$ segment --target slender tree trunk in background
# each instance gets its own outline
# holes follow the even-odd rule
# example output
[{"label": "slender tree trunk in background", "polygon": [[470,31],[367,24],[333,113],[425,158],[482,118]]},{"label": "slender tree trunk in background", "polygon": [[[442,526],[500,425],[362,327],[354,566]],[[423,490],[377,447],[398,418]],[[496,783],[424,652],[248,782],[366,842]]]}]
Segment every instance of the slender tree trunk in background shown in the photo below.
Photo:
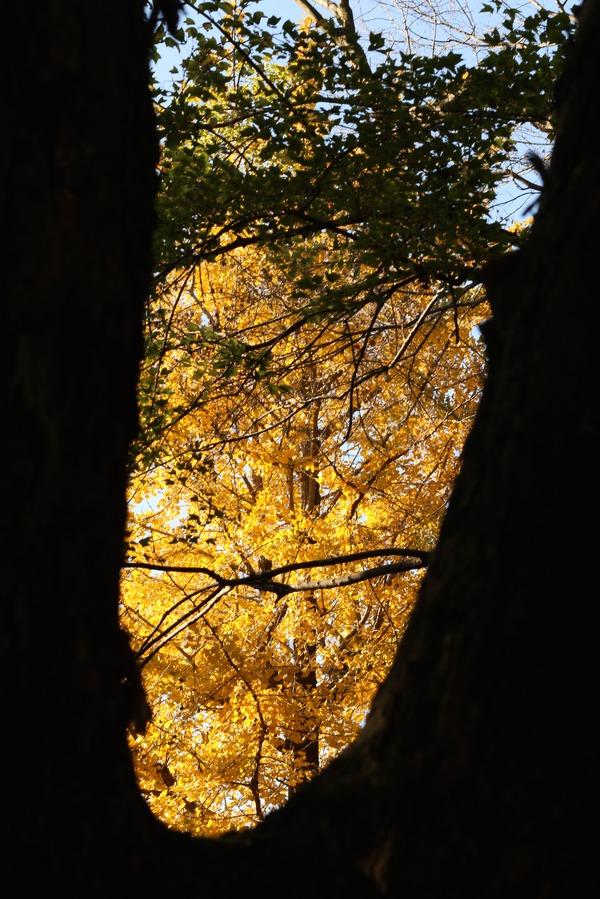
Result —
[{"label": "slender tree trunk in background", "polygon": [[[286,739],[286,748],[291,751],[298,780],[288,788],[288,799],[298,791],[302,785],[314,778],[320,769],[319,737],[320,720],[315,713],[317,694],[317,634],[314,640],[295,640],[293,650],[293,663],[296,671],[292,691],[297,694],[298,710],[298,719],[294,727],[294,736]],[[302,511],[309,518],[318,516],[321,503],[320,487],[313,466],[318,465],[321,445],[320,430],[321,401],[313,398],[319,395],[317,365],[308,362],[303,373],[302,384],[304,400],[311,403],[307,410],[306,435],[299,448],[299,460],[304,467],[299,472],[299,498]],[[319,613],[314,592],[309,592],[301,595],[299,600],[311,620]]]},{"label": "slender tree trunk in background", "polygon": [[3,702],[3,874],[17,892],[98,897],[135,890],[139,896],[213,895],[360,896],[556,899],[598,896],[598,710],[590,517],[597,509],[598,390],[597,368],[600,210],[597,137],[600,132],[600,1],[585,0],[576,55],[568,71],[562,123],[540,212],[527,248],[487,273],[495,324],[489,327],[490,374],[439,543],[406,636],[360,740],[255,831],[214,841],[190,839],[154,824],[138,794],[126,745],[122,679],[126,662],[117,625],[118,582],[124,529],[126,456],[134,425],[134,398],[143,302],[149,279],[155,139],[148,96],[142,2],[50,1],[10,5],[4,15],[3,267],[2,324],[3,501],[1,643]]},{"label": "slender tree trunk in background", "polygon": [[[312,779],[320,770],[319,738],[320,728],[320,720],[315,713],[314,705],[316,704],[318,683],[317,678],[317,657],[318,645],[315,634],[314,642],[295,641],[294,650],[295,677],[292,689],[298,694],[299,716],[294,735],[286,740],[286,749],[291,751],[299,780],[288,787],[288,798],[295,794],[302,785]],[[309,614],[313,616],[319,613],[315,595],[312,591],[302,595],[300,600]]]}]

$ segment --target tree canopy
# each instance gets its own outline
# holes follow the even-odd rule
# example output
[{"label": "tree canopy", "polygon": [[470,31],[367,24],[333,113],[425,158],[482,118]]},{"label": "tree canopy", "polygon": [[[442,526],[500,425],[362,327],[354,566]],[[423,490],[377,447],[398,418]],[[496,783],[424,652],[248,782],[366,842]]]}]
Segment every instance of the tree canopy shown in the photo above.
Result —
[{"label": "tree canopy", "polygon": [[572,24],[566,12],[534,8],[529,16],[498,4],[499,27],[421,56],[395,33],[360,32],[349,4],[328,4],[334,16],[324,19],[310,4],[300,25],[265,16],[256,2],[192,4],[179,32],[163,41],[186,49],[173,85],[157,84],[155,96],[161,139],[155,290],[146,317],[146,350],[139,390],[142,426],[131,471],[129,556],[123,585],[123,622],[133,640],[155,716],[146,733],[131,739],[139,780],[152,809],[175,827],[206,833],[259,822],[353,740],[391,664],[437,535],[482,387],[486,354],[477,327],[490,314],[481,285],[481,264],[522,241],[530,223],[513,226],[492,213],[494,194],[514,168],[519,134],[526,125],[549,137],[555,123],[554,83],[561,64],[557,48]]}]

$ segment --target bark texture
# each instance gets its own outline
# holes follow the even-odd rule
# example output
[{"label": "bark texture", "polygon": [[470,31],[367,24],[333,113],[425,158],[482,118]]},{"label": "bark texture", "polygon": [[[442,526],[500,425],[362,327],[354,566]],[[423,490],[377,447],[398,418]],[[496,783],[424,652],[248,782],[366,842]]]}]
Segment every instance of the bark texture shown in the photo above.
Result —
[{"label": "bark texture", "polygon": [[592,540],[597,497],[598,416],[596,360],[600,293],[596,261],[600,219],[597,136],[600,132],[600,0],[586,0],[563,84],[560,129],[538,216],[527,248],[489,269],[486,278],[492,309],[489,377],[440,539],[406,637],[359,741],[255,831],[209,842],[171,833],[151,819],[138,794],[126,748],[122,650],[117,625],[118,583],[125,515],[125,461],[135,421],[135,383],[140,350],[142,304],[149,279],[155,139],[146,83],[146,42],[141,1],[52,0],[23,6],[13,3],[5,15],[7,112],[3,159],[4,282],[2,300],[3,497],[1,651],[5,689],[3,763],[16,799],[2,807],[4,871],[16,870],[22,894],[59,889],[63,895],[103,896],[135,889],[141,895],[279,896],[530,899],[598,896],[598,717]]},{"label": "bark texture", "polygon": [[8,3],[3,11],[2,272],[2,496],[2,576],[1,649],[5,689],[4,726],[10,739],[3,742],[5,768],[16,802],[3,809],[5,872],[14,866],[20,893],[30,895],[40,882],[89,897],[106,891],[109,858],[116,872],[137,862],[125,836],[145,812],[136,792],[125,741],[127,650],[118,629],[119,568],[122,562],[128,446],[136,427],[136,385],[141,349],[141,320],[151,272],[151,245],[157,144],[148,84],[148,35],[141,0],[35,0],[34,4]]}]

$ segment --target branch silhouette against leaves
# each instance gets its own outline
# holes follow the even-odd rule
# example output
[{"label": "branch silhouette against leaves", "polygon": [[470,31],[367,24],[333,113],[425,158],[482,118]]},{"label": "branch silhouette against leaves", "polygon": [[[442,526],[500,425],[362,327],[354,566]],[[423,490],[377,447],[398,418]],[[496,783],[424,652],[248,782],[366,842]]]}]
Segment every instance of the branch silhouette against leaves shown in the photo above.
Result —
[{"label": "branch silhouette against leaves", "polygon": [[[216,588],[205,587],[187,594],[164,613],[160,621],[137,649],[136,656],[141,667],[148,663],[155,653],[187,627],[208,613],[222,597],[237,587],[247,586],[262,592],[272,592],[279,599],[296,592],[334,589],[381,577],[389,577],[400,573],[424,569],[431,556],[431,552],[415,549],[386,548],[378,550],[372,550],[290,564],[243,577],[227,578],[204,566],[183,566],[131,561],[125,563],[124,569],[141,569],[151,571],[190,574],[201,574],[214,581]],[[273,580],[279,576],[306,569],[328,567],[380,557],[394,557],[402,557],[403,561],[388,563],[331,578],[289,583]],[[208,594],[192,609],[184,613],[166,627],[161,626],[183,603],[193,601],[204,594]]]}]

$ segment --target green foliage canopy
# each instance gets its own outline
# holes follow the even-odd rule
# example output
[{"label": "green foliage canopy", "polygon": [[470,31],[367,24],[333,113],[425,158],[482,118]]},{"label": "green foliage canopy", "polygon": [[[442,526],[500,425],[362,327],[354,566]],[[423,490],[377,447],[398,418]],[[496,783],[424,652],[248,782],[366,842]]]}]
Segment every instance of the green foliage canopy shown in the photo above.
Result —
[{"label": "green foliage canopy", "polygon": [[[554,86],[563,62],[559,49],[573,26],[568,13],[535,8],[528,18],[497,0],[483,8],[495,11],[500,25],[484,37],[485,51],[476,57],[454,51],[435,57],[394,50],[381,33],[371,33],[367,43],[332,19],[298,24],[263,15],[255,0],[211,0],[186,5],[192,12],[176,36],[164,41],[186,50],[178,77],[171,86],[156,84],[155,96],[162,149],[156,242],[156,293],[148,315],[146,366],[140,392],[144,433],[149,444],[165,426],[168,397],[156,389],[173,339],[159,294],[185,284],[194,266],[250,244],[267,248],[291,288],[289,312],[280,329],[283,337],[311,322],[348,320],[368,303],[380,309],[393,295],[413,285],[434,293],[424,318],[455,314],[460,303],[481,303],[481,292],[471,290],[480,281],[481,265],[520,242],[520,235],[490,215],[490,205],[515,156],[519,129],[531,125],[551,137],[555,115]],[[210,345],[218,348],[219,374],[225,376],[242,366],[256,379],[268,378],[273,343],[219,332],[207,321],[193,324],[187,339],[191,365],[195,351]],[[168,414],[178,416],[186,410],[174,408]]]},{"label": "green foliage canopy", "polygon": [[[424,57],[389,50],[381,34],[371,34],[366,54],[353,33],[341,41],[333,19],[313,27],[265,17],[252,0],[230,3],[212,0],[196,4],[196,17],[186,19],[180,37],[191,51],[183,63],[182,76],[170,91],[161,86],[156,93],[163,147],[157,261],[160,272],[224,253],[233,246],[254,243],[294,246],[308,234],[327,232],[337,240],[332,270],[351,259],[369,274],[365,286],[374,293],[414,277],[456,287],[471,278],[492,249],[503,250],[513,238],[489,217],[489,205],[513,151],[515,129],[526,121],[549,131],[553,120],[553,86],[560,64],[557,54],[541,49],[556,45],[570,28],[569,15],[542,10],[517,25],[515,10],[507,10],[502,28],[487,35],[488,53],[469,66],[458,52]],[[298,292],[308,297],[320,286],[300,280]]]}]

